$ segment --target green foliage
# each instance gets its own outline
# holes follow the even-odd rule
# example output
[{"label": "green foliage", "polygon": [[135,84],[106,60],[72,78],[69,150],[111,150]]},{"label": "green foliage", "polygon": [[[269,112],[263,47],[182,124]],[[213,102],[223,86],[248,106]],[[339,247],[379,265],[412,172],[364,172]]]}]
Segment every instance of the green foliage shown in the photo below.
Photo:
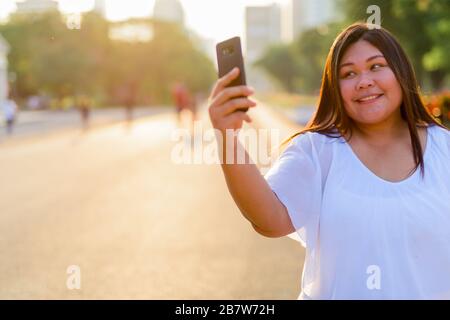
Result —
[{"label": "green foliage", "polygon": [[300,71],[297,80],[298,92],[303,93],[313,93],[320,88],[322,76],[327,54],[339,29],[339,25],[335,24],[330,24],[317,29],[310,29],[301,34],[299,38],[294,43],[294,52],[300,64]]},{"label": "green foliage", "polygon": [[263,68],[264,69],[289,92],[294,92],[296,88],[294,84],[299,70],[298,59],[296,59],[292,47],[284,45],[272,46],[274,47],[269,48],[265,55],[255,62],[255,65]]},{"label": "green foliage", "polygon": [[0,32],[10,44],[9,69],[16,74],[16,82],[14,86],[18,95],[24,97],[34,94],[45,94],[61,100],[65,97],[81,94],[87,94],[105,103],[122,103],[120,91],[131,84],[135,85],[137,102],[161,103],[170,101],[170,86],[176,79],[184,81],[195,92],[207,92],[216,76],[212,62],[192,44],[188,37],[178,26],[146,19],[136,19],[122,23],[137,23],[147,25],[154,33],[154,38],[146,42],[135,42],[111,40],[108,35],[111,27],[117,27],[121,23],[111,23],[94,13],[88,13],[83,15],[80,29],[68,29],[64,18],[56,11],[43,14],[23,15],[13,15],[8,23],[0,26]]},{"label": "green foliage", "polygon": [[320,86],[324,65],[328,51],[340,26],[337,24],[332,24],[316,29],[311,29],[304,32],[290,45],[280,45],[269,48],[261,58],[255,64],[262,68],[280,83],[285,90],[292,93],[304,93],[308,94],[316,92]]},{"label": "green foliage", "polygon": [[[212,61],[208,60],[203,53],[198,50],[189,39],[185,33],[175,24],[154,21],[154,39],[149,43],[147,48],[142,50],[143,55],[141,58],[142,65],[145,65],[147,70],[151,70],[152,76],[148,77],[144,83],[151,89],[154,97],[168,98],[171,85],[177,81],[183,81],[193,92],[207,92],[216,77],[216,73]],[[138,72],[142,72],[139,67]]]}]

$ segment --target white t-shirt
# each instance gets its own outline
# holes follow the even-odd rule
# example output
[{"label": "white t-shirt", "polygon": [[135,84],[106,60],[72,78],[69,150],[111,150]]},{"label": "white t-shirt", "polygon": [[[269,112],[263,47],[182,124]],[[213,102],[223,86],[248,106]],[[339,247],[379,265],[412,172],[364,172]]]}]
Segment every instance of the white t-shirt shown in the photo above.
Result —
[{"label": "white t-shirt", "polygon": [[270,187],[285,206],[301,240],[306,249],[306,257],[302,279],[302,291],[298,299],[450,299],[450,132],[438,126],[430,126],[427,130],[427,141],[424,153],[425,175],[422,181],[419,167],[411,176],[399,182],[390,182],[377,176],[362,163],[343,137],[333,138],[317,133],[308,132],[294,138],[265,176]]}]

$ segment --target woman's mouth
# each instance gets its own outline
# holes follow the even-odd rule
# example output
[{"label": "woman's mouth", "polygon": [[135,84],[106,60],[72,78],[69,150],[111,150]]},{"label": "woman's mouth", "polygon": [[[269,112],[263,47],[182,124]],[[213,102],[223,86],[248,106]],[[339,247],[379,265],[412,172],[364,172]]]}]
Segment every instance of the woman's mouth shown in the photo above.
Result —
[{"label": "woman's mouth", "polygon": [[361,104],[369,104],[378,100],[384,94],[377,94],[373,95],[367,96],[366,97],[358,99],[355,101]]}]

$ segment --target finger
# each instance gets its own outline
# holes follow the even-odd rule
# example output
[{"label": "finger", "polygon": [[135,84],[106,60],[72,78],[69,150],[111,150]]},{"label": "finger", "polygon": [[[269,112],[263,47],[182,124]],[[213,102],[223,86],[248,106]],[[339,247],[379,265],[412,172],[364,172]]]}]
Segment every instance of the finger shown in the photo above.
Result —
[{"label": "finger", "polygon": [[244,121],[247,121],[245,122],[251,123],[252,121],[251,117],[245,112],[243,112],[244,114]]},{"label": "finger", "polygon": [[230,72],[226,74],[222,77],[217,80],[215,85],[212,91],[211,98],[215,98],[216,95],[235,79],[237,78],[240,72],[239,68],[235,67]]},{"label": "finger", "polygon": [[237,99],[232,99],[227,102],[220,107],[219,110],[221,111],[217,112],[222,115],[227,115],[234,112],[238,109],[249,107],[248,108],[254,107],[256,106],[256,102],[250,99],[246,98],[235,98]]},{"label": "finger", "polygon": [[250,87],[246,86],[235,86],[227,88],[224,89],[216,96],[215,101],[215,105],[221,105],[225,103],[229,100],[233,98],[240,97],[246,97],[253,94],[254,90]]},{"label": "finger", "polygon": [[240,122],[244,120],[243,119],[242,113],[244,112],[235,112],[225,117],[225,120],[228,125],[227,124],[227,128],[235,128],[233,129],[240,127]]},{"label": "finger", "polygon": [[250,122],[252,121],[251,119],[246,112],[241,111],[237,111],[227,116],[226,119],[233,124],[233,127],[238,127],[242,125],[242,121]]}]

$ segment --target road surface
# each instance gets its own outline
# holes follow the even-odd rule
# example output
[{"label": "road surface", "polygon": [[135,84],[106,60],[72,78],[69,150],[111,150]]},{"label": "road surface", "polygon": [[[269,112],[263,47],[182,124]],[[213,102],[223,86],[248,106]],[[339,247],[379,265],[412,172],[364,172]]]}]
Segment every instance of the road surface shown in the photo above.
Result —
[{"label": "road surface", "polygon": [[[258,235],[241,215],[229,194],[219,165],[179,165],[170,160],[175,142],[169,138],[176,127],[173,114],[163,113],[139,119],[130,128],[121,123],[94,128],[85,133],[70,129],[51,135],[37,135],[24,139],[10,139],[0,143],[0,299],[296,299],[299,293],[304,252],[298,243],[288,238],[270,239]],[[81,289],[68,289],[68,266],[78,266]]]},{"label": "road surface", "polygon": [[[27,137],[31,135],[52,133],[57,131],[71,129],[76,129],[81,127],[81,116],[77,109],[71,109],[69,110],[40,110],[36,111],[22,110],[17,113],[13,133],[13,137]],[[126,115],[124,108],[93,108],[90,113],[89,125],[96,126],[108,124],[116,122],[124,121]],[[136,119],[146,116],[157,114],[166,111],[171,108],[161,106],[153,106],[149,107],[137,107],[133,110],[133,114]],[[0,142],[10,137],[6,134],[6,127],[3,113],[0,117]]]}]

